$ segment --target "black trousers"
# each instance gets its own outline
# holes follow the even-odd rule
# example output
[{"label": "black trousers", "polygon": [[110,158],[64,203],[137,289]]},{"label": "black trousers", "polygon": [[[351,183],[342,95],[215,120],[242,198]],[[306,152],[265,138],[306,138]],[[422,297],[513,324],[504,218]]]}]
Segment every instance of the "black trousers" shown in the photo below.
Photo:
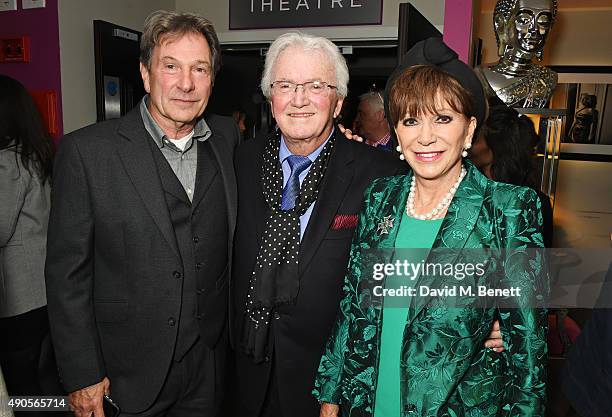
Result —
[{"label": "black trousers", "polygon": [[[65,395],[60,385],[55,361],[49,336],[49,326],[46,306],[19,315],[0,319],[0,364],[9,396]],[[63,415],[63,413],[43,412],[32,412],[15,412],[15,416],[25,416],[32,417],[41,416],[48,417]]]},{"label": "black trousers", "polygon": [[49,330],[46,306],[19,315],[0,319],[0,357],[0,362],[9,395],[43,395],[42,389],[40,385],[38,372],[42,342]]},{"label": "black trousers", "polygon": [[[122,412],[119,416],[132,417],[159,417],[163,416],[174,417],[213,417],[218,415],[225,385],[225,377],[228,345],[224,336],[213,351],[198,340],[183,357],[180,361],[173,361],[163,386],[154,404],[148,409],[141,413],[131,414]],[[137,386],[134,391],[134,395],[138,395]],[[112,396],[112,379],[111,381],[111,398]]]},{"label": "black trousers", "polygon": [[273,366],[270,379],[269,385],[266,393],[266,397],[259,417],[286,417],[281,413],[280,399],[278,389],[278,384],[277,379],[275,373],[275,367]]}]

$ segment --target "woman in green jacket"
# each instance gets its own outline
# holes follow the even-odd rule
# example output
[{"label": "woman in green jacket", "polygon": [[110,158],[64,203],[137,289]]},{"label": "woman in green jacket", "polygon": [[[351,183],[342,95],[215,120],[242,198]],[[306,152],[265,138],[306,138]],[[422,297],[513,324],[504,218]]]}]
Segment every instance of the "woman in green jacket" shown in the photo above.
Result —
[{"label": "woman in green jacket", "polygon": [[[321,403],[321,416],[419,417],[544,416],[546,360],[546,314],[536,303],[549,289],[540,251],[530,249],[542,247],[540,200],[532,189],[490,181],[466,159],[474,134],[486,117],[486,103],[482,86],[472,70],[458,59],[456,54],[439,40],[432,38],[417,44],[407,54],[388,82],[386,94],[387,116],[399,139],[401,156],[413,170],[407,175],[375,180],[366,192],[364,205],[354,237],[339,316],[320,363],[314,393]],[[426,250],[428,264],[458,264],[481,259],[479,272],[466,277],[420,274],[413,283],[415,292],[397,305],[397,297],[375,298],[382,292],[372,268],[382,259],[391,264],[396,261],[399,247]],[[499,319],[506,352],[497,354],[482,346],[495,319]],[[473,291],[454,298],[451,293],[433,296],[420,293],[421,286],[436,289],[456,287],[460,278],[461,288],[473,287]],[[398,288],[398,276],[385,277],[384,289]],[[511,295],[495,291],[513,289]],[[493,291],[499,298],[491,297],[485,290]]]}]

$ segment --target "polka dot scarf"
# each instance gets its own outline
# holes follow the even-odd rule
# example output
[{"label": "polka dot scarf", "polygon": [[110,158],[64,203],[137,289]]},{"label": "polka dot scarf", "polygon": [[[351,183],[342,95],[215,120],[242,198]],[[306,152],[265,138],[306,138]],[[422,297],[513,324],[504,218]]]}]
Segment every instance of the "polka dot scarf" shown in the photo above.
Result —
[{"label": "polka dot scarf", "polygon": [[242,342],[245,352],[259,362],[266,360],[268,352],[270,321],[279,305],[293,303],[299,290],[298,267],[298,260],[300,240],[300,218],[316,200],[335,141],[334,134],[328,141],[310,169],[300,188],[295,207],[286,211],[281,210],[283,186],[283,175],[281,163],[279,159],[280,131],[270,138],[263,155],[262,173],[263,195],[270,209],[264,231],[262,242],[251,278],[247,297],[245,321],[243,328]]}]

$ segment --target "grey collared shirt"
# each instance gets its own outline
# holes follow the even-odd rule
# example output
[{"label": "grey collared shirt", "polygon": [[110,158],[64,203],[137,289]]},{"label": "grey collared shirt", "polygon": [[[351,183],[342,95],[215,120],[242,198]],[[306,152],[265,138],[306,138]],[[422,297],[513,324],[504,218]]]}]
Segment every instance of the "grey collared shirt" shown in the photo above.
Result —
[{"label": "grey collared shirt", "polygon": [[142,100],[140,104],[140,110],[142,119],[146,129],[162,153],[182,185],[190,201],[192,201],[195,189],[195,181],[197,169],[197,146],[194,146],[195,140],[202,142],[208,139],[213,134],[203,118],[199,119],[194,128],[194,135],[185,145],[183,150],[176,146],[172,142],[165,134],[151,115],[147,107],[149,97],[147,94]]}]

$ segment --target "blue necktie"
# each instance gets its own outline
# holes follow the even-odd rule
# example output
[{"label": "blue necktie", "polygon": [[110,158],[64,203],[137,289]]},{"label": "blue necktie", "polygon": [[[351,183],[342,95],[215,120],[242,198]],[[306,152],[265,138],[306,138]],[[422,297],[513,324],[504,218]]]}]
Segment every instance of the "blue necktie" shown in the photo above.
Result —
[{"label": "blue necktie", "polygon": [[299,193],[300,187],[299,180],[299,176],[305,169],[309,167],[312,162],[309,158],[302,156],[291,155],[287,159],[291,169],[291,173],[283,191],[282,195],[281,210],[286,211],[295,207],[296,199]]}]

